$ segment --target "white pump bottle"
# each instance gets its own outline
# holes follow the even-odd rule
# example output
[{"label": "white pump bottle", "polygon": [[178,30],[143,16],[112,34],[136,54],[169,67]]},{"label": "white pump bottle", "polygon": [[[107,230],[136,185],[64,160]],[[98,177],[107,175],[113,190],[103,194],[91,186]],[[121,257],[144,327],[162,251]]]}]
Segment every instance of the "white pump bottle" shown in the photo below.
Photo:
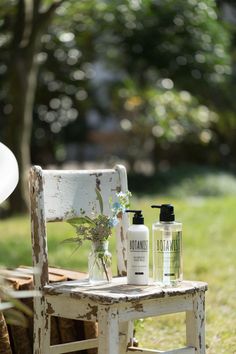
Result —
[{"label": "white pump bottle", "polygon": [[127,236],[127,243],[128,241],[127,250],[127,283],[135,285],[148,285],[149,279],[149,229],[144,224],[144,220],[141,210],[125,210],[128,212],[134,212],[133,223],[128,229]]}]

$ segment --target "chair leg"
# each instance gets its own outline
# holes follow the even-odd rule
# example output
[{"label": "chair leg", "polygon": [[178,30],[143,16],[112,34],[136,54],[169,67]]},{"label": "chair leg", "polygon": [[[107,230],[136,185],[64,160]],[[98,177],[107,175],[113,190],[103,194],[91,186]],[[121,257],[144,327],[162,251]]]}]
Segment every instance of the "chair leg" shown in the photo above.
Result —
[{"label": "chair leg", "polygon": [[119,325],[118,318],[117,309],[103,306],[100,306],[98,313],[98,354],[119,354]]},{"label": "chair leg", "polygon": [[187,346],[192,346],[196,349],[196,354],[205,354],[205,292],[200,292],[194,295],[193,302],[193,311],[186,311],[186,332]]},{"label": "chair leg", "polygon": [[[50,340],[51,324],[51,320],[50,316],[46,315],[46,311],[41,312],[41,310],[36,310],[41,308],[42,307],[38,307],[37,301],[38,299],[36,300],[34,304],[35,308],[34,312],[34,330],[33,349],[33,353],[36,354],[49,354]],[[43,301],[42,297],[40,301]]]},{"label": "chair leg", "polygon": [[126,353],[128,345],[131,343],[134,335],[133,330],[133,323],[132,321],[128,321],[126,322],[121,322],[119,325],[119,353]]}]

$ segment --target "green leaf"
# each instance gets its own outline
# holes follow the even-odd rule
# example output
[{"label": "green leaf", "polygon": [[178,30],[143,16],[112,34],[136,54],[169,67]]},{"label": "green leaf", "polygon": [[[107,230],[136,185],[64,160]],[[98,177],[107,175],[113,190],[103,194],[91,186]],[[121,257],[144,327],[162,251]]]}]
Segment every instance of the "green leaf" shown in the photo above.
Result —
[{"label": "green leaf", "polygon": [[99,190],[97,189],[99,188],[95,188],[95,193],[96,191],[97,198],[99,202],[100,210],[101,214],[103,214],[103,201],[102,196]]},{"label": "green leaf", "polygon": [[15,309],[10,309],[6,311],[4,315],[5,315],[6,321],[9,325],[13,325],[25,327],[26,328],[28,323],[27,319],[24,315],[24,314],[19,311]]},{"label": "green leaf", "polygon": [[19,311],[27,315],[32,317],[33,313],[31,309],[23,303],[17,299],[16,299],[9,297],[7,300],[11,302],[14,307]]},{"label": "green leaf", "polygon": [[82,241],[81,237],[74,237],[66,239],[60,242],[63,244],[66,243],[76,243],[80,246],[79,247],[82,245]]},{"label": "green leaf", "polygon": [[72,218],[67,220],[67,222],[73,226],[81,225],[83,224],[87,224],[95,226],[95,223],[94,222],[90,217],[86,216],[82,216],[80,217]]}]

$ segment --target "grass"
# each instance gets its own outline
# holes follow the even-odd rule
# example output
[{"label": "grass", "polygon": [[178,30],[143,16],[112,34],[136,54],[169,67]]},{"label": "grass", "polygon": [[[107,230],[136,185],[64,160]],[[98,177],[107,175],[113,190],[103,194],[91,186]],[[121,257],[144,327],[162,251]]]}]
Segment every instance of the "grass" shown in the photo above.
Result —
[{"label": "grass", "polygon": [[[157,211],[150,208],[150,204],[157,203],[171,202],[175,205],[176,219],[183,222],[184,264],[184,279],[201,280],[208,282],[209,286],[206,309],[207,313],[206,342],[207,346],[207,354],[236,354],[236,321],[235,317],[236,309],[236,282],[235,278],[236,264],[235,260],[236,240],[236,220],[235,216],[236,206],[236,198],[232,196],[204,197],[193,197],[178,199],[163,197],[149,197],[132,198],[132,207],[143,209],[146,223],[150,228],[153,221],[158,219]],[[28,217],[17,217],[0,221],[0,263],[12,267],[22,264],[31,265],[30,225]],[[163,350],[183,345],[184,331],[184,318],[183,314],[148,319],[138,322],[136,326],[136,335],[141,345],[151,348],[157,347]],[[87,270],[87,256],[89,248],[89,243],[73,254],[73,246],[59,243],[64,239],[73,235],[73,228],[65,223],[59,224],[49,224],[49,249],[51,253],[50,264],[82,270]],[[114,250],[114,240],[111,240],[111,250]]]}]

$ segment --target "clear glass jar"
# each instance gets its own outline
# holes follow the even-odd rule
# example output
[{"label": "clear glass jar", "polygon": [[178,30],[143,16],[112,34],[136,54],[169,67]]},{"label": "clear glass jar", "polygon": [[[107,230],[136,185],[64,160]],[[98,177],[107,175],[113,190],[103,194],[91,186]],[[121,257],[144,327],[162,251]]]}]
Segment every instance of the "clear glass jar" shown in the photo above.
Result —
[{"label": "clear glass jar", "polygon": [[108,249],[109,243],[108,241],[95,241],[97,242],[92,242],[91,246],[91,250],[88,257],[89,280],[90,283],[93,284],[99,283],[110,282],[112,278],[111,263],[112,265],[112,256]]}]

